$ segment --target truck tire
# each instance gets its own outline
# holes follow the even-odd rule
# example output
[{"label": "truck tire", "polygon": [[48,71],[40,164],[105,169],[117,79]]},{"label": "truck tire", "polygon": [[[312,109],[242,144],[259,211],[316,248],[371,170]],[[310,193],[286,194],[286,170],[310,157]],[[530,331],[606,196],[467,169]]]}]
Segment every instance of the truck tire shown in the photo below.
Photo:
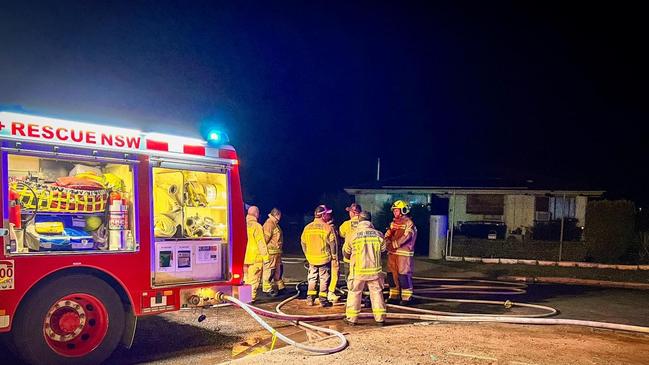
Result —
[{"label": "truck tire", "polygon": [[124,307],[117,292],[105,281],[91,275],[73,274],[60,277],[37,288],[26,297],[15,319],[12,332],[14,347],[22,360],[30,364],[64,364],[68,365],[99,364],[109,357],[117,346],[123,333],[125,320]]}]

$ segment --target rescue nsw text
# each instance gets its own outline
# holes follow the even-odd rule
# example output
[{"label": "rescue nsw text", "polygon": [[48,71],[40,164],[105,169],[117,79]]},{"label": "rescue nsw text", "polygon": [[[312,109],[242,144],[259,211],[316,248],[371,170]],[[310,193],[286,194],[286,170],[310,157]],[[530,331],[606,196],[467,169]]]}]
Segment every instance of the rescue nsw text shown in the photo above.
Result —
[{"label": "rescue nsw text", "polygon": [[73,142],[91,144],[112,147],[123,147],[135,149],[140,149],[141,138],[136,136],[125,136],[117,134],[103,133],[95,131],[77,129],[62,127],[55,127],[47,125],[42,126],[35,124],[26,124],[18,122],[12,122],[11,133],[14,136],[37,138],[67,142]]}]

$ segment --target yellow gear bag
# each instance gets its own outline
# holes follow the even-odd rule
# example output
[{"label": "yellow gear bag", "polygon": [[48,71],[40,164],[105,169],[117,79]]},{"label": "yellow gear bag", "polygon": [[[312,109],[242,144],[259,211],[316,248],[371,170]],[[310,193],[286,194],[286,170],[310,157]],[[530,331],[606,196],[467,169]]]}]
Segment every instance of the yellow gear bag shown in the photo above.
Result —
[{"label": "yellow gear bag", "polygon": [[40,234],[62,234],[64,231],[64,226],[62,222],[39,222],[35,223],[35,231]]}]

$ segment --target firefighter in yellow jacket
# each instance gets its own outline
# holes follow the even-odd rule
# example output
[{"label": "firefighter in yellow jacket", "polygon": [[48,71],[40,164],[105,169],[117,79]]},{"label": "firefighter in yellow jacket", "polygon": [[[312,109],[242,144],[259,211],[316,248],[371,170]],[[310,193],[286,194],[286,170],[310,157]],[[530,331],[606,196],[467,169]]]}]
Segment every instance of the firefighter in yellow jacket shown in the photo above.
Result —
[{"label": "firefighter in yellow jacket", "polygon": [[316,294],[318,294],[321,307],[327,307],[332,305],[327,298],[328,288],[330,277],[331,261],[336,260],[337,238],[334,230],[329,223],[332,210],[323,205],[316,207],[314,221],[306,225],[301,236],[301,245],[309,265],[308,280],[307,304],[313,306]]},{"label": "firefighter in yellow jacket", "polygon": [[409,204],[401,200],[397,200],[393,204],[391,208],[394,218],[385,236],[386,244],[388,251],[388,282],[390,287],[388,303],[394,303],[398,302],[400,297],[399,305],[406,305],[411,303],[413,292],[412,276],[414,268],[414,249],[417,236],[417,230],[411,218],[407,216],[410,210]]},{"label": "firefighter in yellow jacket", "polygon": [[374,228],[371,222],[371,216],[369,212],[364,211],[359,214],[359,221],[356,229],[347,235],[343,247],[343,255],[350,260],[350,270],[351,286],[347,297],[346,314],[346,321],[353,325],[356,321],[361,309],[361,298],[366,285],[370,293],[371,306],[375,321],[379,324],[383,324],[386,312],[383,294],[383,279],[381,259],[381,253],[386,251],[386,245],[382,234]]},{"label": "firefighter in yellow jacket", "polygon": [[252,301],[256,299],[257,293],[262,277],[262,270],[264,265],[268,265],[269,257],[262,227],[258,222],[259,214],[259,209],[255,206],[249,206],[246,218],[247,232],[248,238],[244,260],[244,281],[252,286]]},{"label": "firefighter in yellow jacket", "polygon": [[[279,225],[282,213],[278,208],[273,208],[263,226],[263,231],[269,256],[269,261],[268,265],[264,267],[263,276],[263,281],[262,290],[272,296],[283,293],[285,285],[281,277],[281,258],[283,242],[283,233]],[[273,288],[273,284],[277,286],[277,291]]]},{"label": "firefighter in yellow jacket", "polygon": [[[359,221],[359,217],[358,217],[362,210],[361,206],[357,203],[353,203],[345,209],[349,214],[350,219],[343,222],[339,229],[340,236],[344,242],[346,238],[352,231],[356,229]],[[334,293],[336,288],[338,276],[338,272],[339,268],[332,266],[332,281],[329,288],[329,292],[330,300],[336,301],[339,297]],[[348,275],[347,280],[347,289],[349,290],[351,287],[351,282],[350,275]],[[348,267],[349,263],[349,260],[343,256],[343,261]]]},{"label": "firefighter in yellow jacket", "polygon": [[335,294],[336,289],[338,280],[340,273],[340,248],[338,243],[339,241],[339,236],[337,236],[337,231],[334,222],[333,218],[330,214],[326,222],[333,230],[336,237],[336,244],[332,251],[336,253],[336,259],[331,259],[331,276],[328,288],[327,300],[333,303],[335,303],[339,300],[339,296]]}]

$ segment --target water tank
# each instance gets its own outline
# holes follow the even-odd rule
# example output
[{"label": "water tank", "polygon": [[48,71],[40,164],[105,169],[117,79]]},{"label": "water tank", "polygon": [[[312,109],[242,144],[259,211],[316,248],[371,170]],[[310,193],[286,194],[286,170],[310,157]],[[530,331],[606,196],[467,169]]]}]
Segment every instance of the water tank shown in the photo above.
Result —
[{"label": "water tank", "polygon": [[448,222],[448,217],[445,215],[431,215],[429,220],[430,224],[429,245],[429,258],[432,259],[439,260],[443,259],[445,247],[446,247],[447,234]]}]

